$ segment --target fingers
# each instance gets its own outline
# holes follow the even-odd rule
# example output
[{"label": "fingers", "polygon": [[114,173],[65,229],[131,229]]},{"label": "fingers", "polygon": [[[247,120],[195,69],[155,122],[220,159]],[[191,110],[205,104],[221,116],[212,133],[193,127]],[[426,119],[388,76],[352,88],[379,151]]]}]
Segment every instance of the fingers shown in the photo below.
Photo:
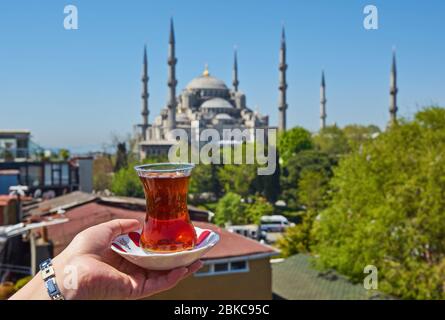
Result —
[{"label": "fingers", "polygon": [[188,271],[184,278],[194,273],[199,270],[203,266],[203,262],[200,260],[199,260],[195,262],[188,267]]},{"label": "fingers", "polygon": [[98,225],[92,228],[97,228],[97,230],[103,230],[107,229],[111,231],[110,234],[110,238],[111,240],[118,236],[129,232],[134,231],[140,228],[140,223],[138,220],[134,219],[116,219]]},{"label": "fingers", "polygon": [[149,278],[145,283],[143,290],[142,296],[147,296],[163,291],[170,289],[177,285],[179,281],[187,277],[198,270],[204,265],[199,260],[187,267],[182,267],[174,269],[169,272],[150,272],[148,276]]}]

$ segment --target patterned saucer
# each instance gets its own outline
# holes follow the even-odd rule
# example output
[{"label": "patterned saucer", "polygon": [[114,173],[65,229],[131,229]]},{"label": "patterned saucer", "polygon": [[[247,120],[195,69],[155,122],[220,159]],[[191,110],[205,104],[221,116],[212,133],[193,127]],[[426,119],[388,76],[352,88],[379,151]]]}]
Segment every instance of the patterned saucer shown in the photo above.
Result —
[{"label": "patterned saucer", "polygon": [[187,266],[191,264],[200,258],[218,242],[220,238],[218,234],[212,230],[195,227],[195,229],[197,236],[197,243],[193,249],[170,253],[159,253],[146,251],[141,248],[139,243],[141,230],[121,235],[114,239],[111,246],[111,249],[132,263],[149,270],[169,270],[180,267]]}]

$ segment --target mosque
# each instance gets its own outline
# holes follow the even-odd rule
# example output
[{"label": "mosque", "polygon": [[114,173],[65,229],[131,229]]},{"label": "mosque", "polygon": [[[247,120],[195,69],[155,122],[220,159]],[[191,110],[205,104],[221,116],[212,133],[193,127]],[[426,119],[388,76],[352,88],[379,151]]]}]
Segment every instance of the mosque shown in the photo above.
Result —
[{"label": "mosque", "polygon": [[[279,101],[278,105],[279,119],[278,127],[270,126],[268,115],[264,115],[248,107],[245,94],[239,90],[238,68],[237,53],[234,53],[232,80],[232,88],[228,87],[225,82],[211,75],[207,66],[201,75],[191,80],[178,96],[176,92],[177,87],[176,70],[177,61],[175,47],[175,35],[173,21],[171,19],[170,24],[168,59],[168,100],[166,105],[154,119],[152,123],[149,123],[148,88],[148,65],[146,48],[144,48],[142,76],[142,109],[141,113],[142,123],[135,126],[138,153],[141,159],[154,155],[166,155],[171,146],[176,142],[167,134],[173,129],[184,129],[191,138],[193,129],[215,129],[221,132],[225,129],[235,129],[246,130],[250,133],[246,141],[253,141],[255,129],[263,129],[276,128],[281,131],[286,131],[287,91],[286,71],[288,67],[286,61],[286,41],[284,27],[282,30],[278,69],[279,73]],[[396,103],[397,88],[396,77],[395,54],[393,54],[390,83],[390,112],[391,122],[396,121],[397,108]],[[326,87],[324,71],[322,75],[320,90],[320,130],[326,127]]]}]

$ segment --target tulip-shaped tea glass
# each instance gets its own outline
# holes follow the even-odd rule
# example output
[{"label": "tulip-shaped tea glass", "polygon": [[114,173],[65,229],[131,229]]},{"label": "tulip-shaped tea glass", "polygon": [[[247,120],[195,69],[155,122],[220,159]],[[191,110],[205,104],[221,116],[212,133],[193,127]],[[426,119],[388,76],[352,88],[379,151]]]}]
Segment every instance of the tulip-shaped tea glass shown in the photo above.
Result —
[{"label": "tulip-shaped tea glass", "polygon": [[146,201],[146,217],[140,239],[140,244],[145,250],[159,252],[174,252],[192,249],[196,243],[196,233],[189,216],[187,205],[188,184],[191,172],[194,166],[193,164],[164,163],[157,163],[138,166],[134,167],[143,185]]}]

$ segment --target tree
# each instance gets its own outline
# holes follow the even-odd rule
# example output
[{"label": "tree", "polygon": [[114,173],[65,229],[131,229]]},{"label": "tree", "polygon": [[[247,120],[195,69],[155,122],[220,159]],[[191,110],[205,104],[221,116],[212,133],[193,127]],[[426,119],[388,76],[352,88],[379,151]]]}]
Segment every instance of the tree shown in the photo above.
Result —
[{"label": "tree", "polygon": [[102,191],[111,188],[112,177],[113,173],[113,166],[110,155],[104,155],[98,157],[94,159],[93,164],[93,186],[94,190],[98,191]]},{"label": "tree", "polygon": [[307,210],[311,210],[317,212],[325,207],[326,194],[328,189],[329,173],[321,170],[317,171],[306,168],[302,173],[298,183],[298,198],[300,203],[304,205]]},{"label": "tree", "polygon": [[124,142],[118,142],[117,145],[116,157],[114,171],[117,172],[122,168],[124,168],[126,167],[128,163],[127,160],[127,156],[126,143]]},{"label": "tree", "polygon": [[218,185],[217,175],[215,166],[211,164],[205,165],[207,164],[200,164],[196,165],[192,172],[189,187],[189,192],[192,193],[198,193],[196,194],[207,192],[212,192],[217,194],[219,186]]},{"label": "tree", "polygon": [[142,198],[144,197],[144,193],[142,185],[140,180],[135,170],[134,169],[133,165],[121,168],[118,172],[115,173],[112,180],[111,189],[113,193],[119,196],[135,197]]},{"label": "tree", "polygon": [[242,201],[242,197],[235,193],[229,192],[219,200],[217,205],[214,219],[217,225],[223,225],[226,223],[234,224],[234,225],[247,223],[247,219],[245,215],[245,205]]},{"label": "tree", "polygon": [[356,149],[360,147],[365,142],[378,136],[381,132],[380,128],[374,125],[362,126],[364,125],[348,125],[343,128],[344,134],[348,142],[350,149]]},{"label": "tree", "polygon": [[318,262],[322,267],[333,268],[357,281],[363,280],[363,268],[368,265],[376,266],[379,273],[379,290],[402,298],[413,299],[444,299],[445,261],[445,150],[445,108],[428,108],[416,114],[414,121],[401,120],[376,138],[365,143],[361,148],[342,159],[331,182],[332,198],[327,209],[321,212],[320,218],[314,225],[314,231],[317,236],[316,252],[319,257]]},{"label": "tree", "polygon": [[264,197],[256,196],[253,200],[253,204],[247,204],[246,207],[246,217],[248,221],[248,223],[259,224],[260,224],[260,220],[262,216],[268,215],[272,215],[274,212],[274,208]]},{"label": "tree", "polygon": [[280,249],[281,253],[284,257],[288,257],[300,253],[306,253],[310,252],[315,238],[313,230],[313,225],[315,218],[315,211],[306,211],[303,215],[301,223],[294,226],[288,227],[282,237],[277,241],[277,245]]},{"label": "tree", "polygon": [[347,153],[351,150],[346,136],[342,129],[335,125],[332,126],[328,126],[321,130],[313,139],[316,146],[320,151],[325,153],[333,157],[338,157]]},{"label": "tree", "polygon": [[313,144],[310,132],[305,129],[301,127],[295,127],[291,129],[283,132],[279,134],[278,141],[278,148],[283,164],[286,165],[288,160],[299,152],[303,150],[307,150],[312,148]]},{"label": "tree", "polygon": [[66,161],[67,160],[69,159],[70,155],[70,154],[69,150],[65,149],[60,149],[59,152],[59,158]]},{"label": "tree", "polygon": [[224,189],[226,193],[233,192],[242,196],[242,197],[246,197],[250,194],[254,193],[255,190],[254,185],[257,177],[256,166],[251,164],[241,164],[237,165],[233,164],[226,164],[228,165],[221,166],[218,170],[217,176]]},{"label": "tree", "polygon": [[301,223],[288,228],[281,239],[278,241],[278,245],[282,251],[283,256],[289,256],[298,253],[305,253],[310,251],[315,242],[315,237],[313,231],[313,224],[321,209],[325,208],[329,177],[323,170],[316,171],[306,168],[302,173],[298,185],[298,197],[300,202],[306,209],[301,215]]},{"label": "tree", "polygon": [[164,156],[153,156],[145,159],[139,162],[132,162],[121,168],[118,172],[114,173],[111,184],[111,191],[117,195],[122,196],[143,198],[144,194],[142,184],[134,168],[137,165],[153,163],[164,162],[167,160]]},{"label": "tree", "polygon": [[331,158],[326,154],[317,150],[305,150],[300,152],[291,158],[289,160],[283,170],[283,172],[280,178],[280,182],[282,190],[282,198],[287,202],[289,207],[296,209],[301,205],[298,200],[298,193],[297,189],[301,174],[303,171],[308,170],[314,172],[322,172],[320,173],[329,178],[332,174],[332,169],[336,161],[337,160]]}]

